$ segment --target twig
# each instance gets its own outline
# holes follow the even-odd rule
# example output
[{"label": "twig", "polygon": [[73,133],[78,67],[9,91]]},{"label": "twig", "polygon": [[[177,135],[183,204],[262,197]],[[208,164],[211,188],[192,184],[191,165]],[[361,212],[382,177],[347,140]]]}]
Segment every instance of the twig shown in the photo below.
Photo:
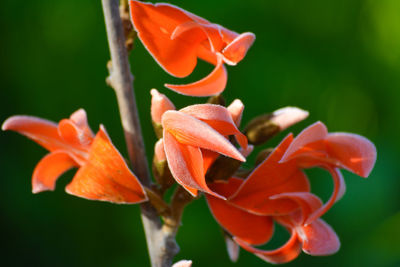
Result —
[{"label": "twig", "polygon": [[[109,69],[110,75],[107,79],[108,84],[115,90],[117,97],[120,112],[121,120],[125,135],[126,142],[130,160],[133,170],[144,186],[150,187],[151,182],[144,145],[134,93],[133,86],[133,77],[130,70],[125,42],[124,32],[119,11],[119,0],[102,0],[102,4],[104,13],[107,35],[110,49],[112,64],[109,64]],[[171,266],[173,258],[179,250],[175,240],[175,232],[165,231],[158,216],[157,211],[148,202],[141,205],[142,219],[152,266],[157,267]]]}]

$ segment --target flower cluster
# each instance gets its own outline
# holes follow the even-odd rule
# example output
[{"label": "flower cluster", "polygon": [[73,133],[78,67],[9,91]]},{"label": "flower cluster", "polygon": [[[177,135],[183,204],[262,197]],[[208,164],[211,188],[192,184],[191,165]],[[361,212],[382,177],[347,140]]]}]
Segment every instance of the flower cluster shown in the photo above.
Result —
[{"label": "flower cluster", "polygon": [[[235,261],[240,247],[271,263],[283,263],[293,260],[303,251],[311,255],[328,255],[337,252],[341,244],[334,230],[320,218],[345,194],[345,184],[340,169],[345,169],[362,177],[368,177],[375,163],[377,150],[370,141],[356,134],[342,133],[328,133],[326,126],[321,122],[317,122],[304,129],[296,138],[291,134],[287,135],[280,144],[271,150],[262,150],[252,171],[240,167],[256,145],[261,145],[286,128],[307,118],[308,112],[291,106],[255,118],[244,127],[243,133],[239,130],[245,105],[238,98],[226,107],[220,94],[225,88],[228,74],[223,64],[235,65],[242,60],[255,40],[254,33],[239,34],[172,5],[161,3],[155,4],[130,1],[131,20],[140,40],[161,67],[170,74],[177,77],[187,77],[196,66],[198,57],[216,66],[207,77],[193,83],[184,85],[165,84],[166,87],[182,94],[194,96],[213,96],[208,103],[188,106],[178,110],[166,96],[152,88],[151,118],[158,140],[154,148],[153,173],[157,184],[148,189],[142,186],[121,155],[113,145],[103,126],[94,134],[88,125],[85,111],[81,109],[57,123],[29,116],[13,116],[4,122],[2,129],[15,131],[33,140],[51,152],[37,164],[33,174],[32,183],[34,193],[55,189],[56,179],[73,166],[79,169],[66,189],[69,194],[88,199],[107,201],[115,203],[137,203],[149,200],[151,194],[163,199],[165,191],[177,183],[194,197],[204,194],[212,214],[224,230],[230,256]],[[324,204],[320,198],[311,192],[309,179],[303,171],[310,168],[321,168],[329,172],[333,179],[334,189],[328,201]],[[264,250],[254,247],[267,243],[273,235],[275,223],[282,225],[292,235],[285,245],[273,250]],[[182,261],[175,266],[190,266],[191,261]]]}]

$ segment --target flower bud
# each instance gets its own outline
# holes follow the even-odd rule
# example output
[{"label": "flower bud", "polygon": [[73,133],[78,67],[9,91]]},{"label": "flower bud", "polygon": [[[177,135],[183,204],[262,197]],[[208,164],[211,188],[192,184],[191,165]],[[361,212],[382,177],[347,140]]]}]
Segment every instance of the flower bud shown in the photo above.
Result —
[{"label": "flower bud", "polygon": [[161,187],[162,192],[172,186],[175,182],[175,181],[169,169],[164,149],[163,139],[159,139],[155,145],[155,149],[152,168],[153,172],[153,174],[156,180]]},{"label": "flower bud", "polygon": [[309,112],[303,110],[296,107],[286,107],[277,110],[273,112],[271,119],[272,120],[270,121],[279,126],[281,131],[282,131],[295,124],[303,120],[308,117],[309,113]]},{"label": "flower bud", "polygon": [[233,240],[231,235],[224,231],[224,237],[226,245],[226,247],[229,257],[232,262],[237,262],[239,256],[240,248],[238,244]]},{"label": "flower bud", "polygon": [[242,162],[232,158],[223,156],[221,154],[214,162],[210,167],[207,172],[206,175],[206,181],[226,180],[232,177],[239,168],[241,166]]},{"label": "flower bud", "polygon": [[218,94],[220,95],[211,96],[207,101],[208,104],[214,104],[224,106],[226,105],[226,102],[223,96],[221,95],[223,94]]},{"label": "flower bud", "polygon": [[236,98],[227,108],[228,110],[231,115],[232,119],[235,123],[238,128],[239,126],[241,121],[244,108],[244,106],[241,100],[237,99]]},{"label": "flower bud", "polygon": [[152,96],[151,103],[151,114],[153,125],[153,127],[157,137],[160,138],[162,137],[162,133],[161,118],[164,113],[165,112],[169,110],[175,110],[175,107],[171,101],[163,94],[159,93],[156,89],[152,89],[150,92]]},{"label": "flower bud", "polygon": [[255,161],[255,165],[257,166],[261,163],[271,154],[274,149],[275,148],[268,148],[261,150],[257,156]]}]

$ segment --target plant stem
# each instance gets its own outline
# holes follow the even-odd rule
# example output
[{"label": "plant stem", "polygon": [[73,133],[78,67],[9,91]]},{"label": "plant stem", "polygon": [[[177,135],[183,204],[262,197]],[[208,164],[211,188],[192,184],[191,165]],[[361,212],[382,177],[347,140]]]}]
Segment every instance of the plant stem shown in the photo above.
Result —
[{"label": "plant stem", "polygon": [[[115,90],[119,107],[122,125],[124,132],[131,165],[134,172],[144,186],[150,187],[151,182],[144,145],[135,98],[133,84],[133,77],[130,71],[130,67],[128,59],[128,54],[125,45],[125,38],[119,10],[119,0],[102,0],[102,3],[105,19],[106,28],[112,63],[109,67],[110,76],[107,79],[108,84]],[[165,230],[155,209],[148,201],[141,205],[142,220],[145,232],[152,267],[158,267],[171,266],[173,258],[177,253],[180,250],[175,241],[175,235],[176,231]]]}]

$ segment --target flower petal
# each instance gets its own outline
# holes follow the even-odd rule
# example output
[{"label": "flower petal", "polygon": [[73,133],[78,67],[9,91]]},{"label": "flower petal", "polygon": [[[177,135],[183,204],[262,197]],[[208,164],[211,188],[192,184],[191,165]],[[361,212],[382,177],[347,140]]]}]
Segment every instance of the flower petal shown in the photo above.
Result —
[{"label": "flower petal", "polygon": [[165,129],[175,137],[178,142],[185,145],[189,145],[214,151],[241,161],[245,161],[244,157],[240,153],[225,137],[220,134],[207,124],[191,116],[179,111],[168,111],[164,113],[162,120],[162,124]]},{"label": "flower petal", "polygon": [[299,236],[303,243],[303,251],[308,254],[316,256],[330,255],[335,253],[339,250],[340,246],[340,242],[338,237],[332,228],[326,222],[321,219],[319,219],[308,225],[298,228]]},{"label": "flower petal", "polygon": [[260,258],[267,262],[276,264],[281,263],[286,263],[291,261],[298,257],[301,251],[302,245],[299,239],[297,232],[294,230],[292,230],[291,237],[284,245],[277,249],[273,250],[262,250],[255,248],[251,246],[247,243],[239,238],[234,238],[235,241],[244,249],[254,254]]},{"label": "flower petal", "polygon": [[57,124],[53,122],[43,119],[31,116],[12,116],[5,121],[2,126],[2,130],[12,130],[17,132],[33,140],[45,148],[50,151],[54,151],[60,149],[64,149],[68,147],[65,143],[60,137],[57,130]]},{"label": "flower petal", "polygon": [[333,158],[340,161],[341,165],[347,169],[363,177],[367,177],[370,173],[375,163],[376,159],[376,149],[372,142],[365,138],[359,135],[347,133],[332,133],[327,136],[326,141],[326,147],[329,157]]},{"label": "flower petal", "polygon": [[89,158],[86,164],[79,169],[72,181],[66,188],[67,193],[80,197],[93,200],[109,201],[115,203],[127,203],[131,204],[146,201],[147,197],[145,191],[135,175],[129,169],[126,163],[121,155],[111,142],[111,141],[102,125],[100,129],[93,141],[89,154]]},{"label": "flower petal", "polygon": [[[246,212],[232,205],[227,201],[221,200],[209,195],[206,195],[207,202],[214,217],[223,228],[232,235],[241,239],[248,243],[255,245],[265,244],[272,236],[274,227],[272,217],[266,216],[260,216]],[[210,188],[214,191],[228,198],[239,187],[243,180],[236,178],[230,178],[227,183],[225,182],[217,182],[210,185]]]},{"label": "flower petal", "polygon": [[69,154],[63,151],[56,151],[46,155],[46,156],[42,158],[35,168],[32,179],[32,192],[37,193],[48,190],[53,191],[55,188],[56,180],[65,172],[71,168],[78,167],[78,164],[71,158]]},{"label": "flower petal", "polygon": [[227,81],[227,73],[226,69],[223,64],[221,57],[218,57],[217,63],[213,71],[209,75],[202,79],[196,82],[184,85],[179,85],[165,84],[165,88],[166,87],[176,92],[184,95],[197,96],[201,97],[202,96],[208,96],[215,95],[221,93],[225,89]]},{"label": "flower petal", "polygon": [[168,131],[164,130],[163,138],[165,151],[169,167],[173,176],[177,182],[190,192],[192,195],[197,196],[197,190],[199,190],[213,195],[217,197],[222,197],[218,194],[213,192],[207,185],[205,179],[205,175],[203,167],[203,161],[202,154],[199,148],[179,143]]},{"label": "flower petal", "polygon": [[232,117],[227,108],[219,105],[209,104],[198,104],[196,105],[192,105],[182,109],[180,111],[184,113],[192,116],[206,123],[222,135],[226,136],[229,135],[233,135],[237,138],[238,142],[243,148],[247,148],[247,140],[246,136],[241,133],[232,119]]},{"label": "flower petal", "polygon": [[293,192],[308,192],[310,188],[308,180],[304,173],[298,169],[296,165],[292,162],[282,163],[278,163],[293,139],[291,134],[286,137],[264,161],[252,172],[234,195],[229,200],[237,206],[245,209],[257,214],[268,215],[279,215],[286,214],[295,210],[299,206],[290,199],[269,199],[269,196],[275,195],[280,193]]},{"label": "flower petal", "polygon": [[227,109],[231,116],[237,127],[240,125],[244,108],[244,105],[241,100],[237,99],[235,99],[227,108]]},{"label": "flower petal", "polygon": [[230,43],[223,49],[222,53],[224,57],[224,61],[228,64],[231,65],[235,65],[242,60],[245,56],[249,48],[251,47],[255,40],[255,36],[253,33],[247,32],[238,36]]},{"label": "flower petal", "polygon": [[207,38],[201,29],[194,29],[172,40],[171,35],[177,26],[181,24],[192,20],[184,10],[172,5],[162,3],[154,4],[135,1],[130,1],[130,8],[132,21],[135,29],[138,35],[145,47],[161,67],[170,74],[177,77],[185,77],[192,72],[197,63],[197,47],[199,42]]},{"label": "flower petal", "polygon": [[337,202],[344,195],[346,188],[346,186],[342,175],[339,169],[335,168],[327,167],[327,170],[331,173],[334,183],[334,188],[331,196],[329,200],[321,207],[312,213],[306,221],[305,224],[309,224],[316,219],[320,217],[330,209],[336,201]]},{"label": "flower petal", "polygon": [[159,93],[156,89],[152,89],[150,92],[152,96],[151,103],[151,116],[152,120],[156,123],[161,123],[161,120],[162,116],[166,111],[171,110],[175,110],[175,107],[171,101],[163,94]]},{"label": "flower petal", "polygon": [[309,152],[312,153],[317,150],[315,146],[310,146],[310,144],[315,144],[324,148],[322,141],[328,136],[328,132],[326,127],[323,123],[318,121],[305,129],[295,138],[283,156],[280,162],[285,162],[290,160],[296,157],[296,155]]}]

